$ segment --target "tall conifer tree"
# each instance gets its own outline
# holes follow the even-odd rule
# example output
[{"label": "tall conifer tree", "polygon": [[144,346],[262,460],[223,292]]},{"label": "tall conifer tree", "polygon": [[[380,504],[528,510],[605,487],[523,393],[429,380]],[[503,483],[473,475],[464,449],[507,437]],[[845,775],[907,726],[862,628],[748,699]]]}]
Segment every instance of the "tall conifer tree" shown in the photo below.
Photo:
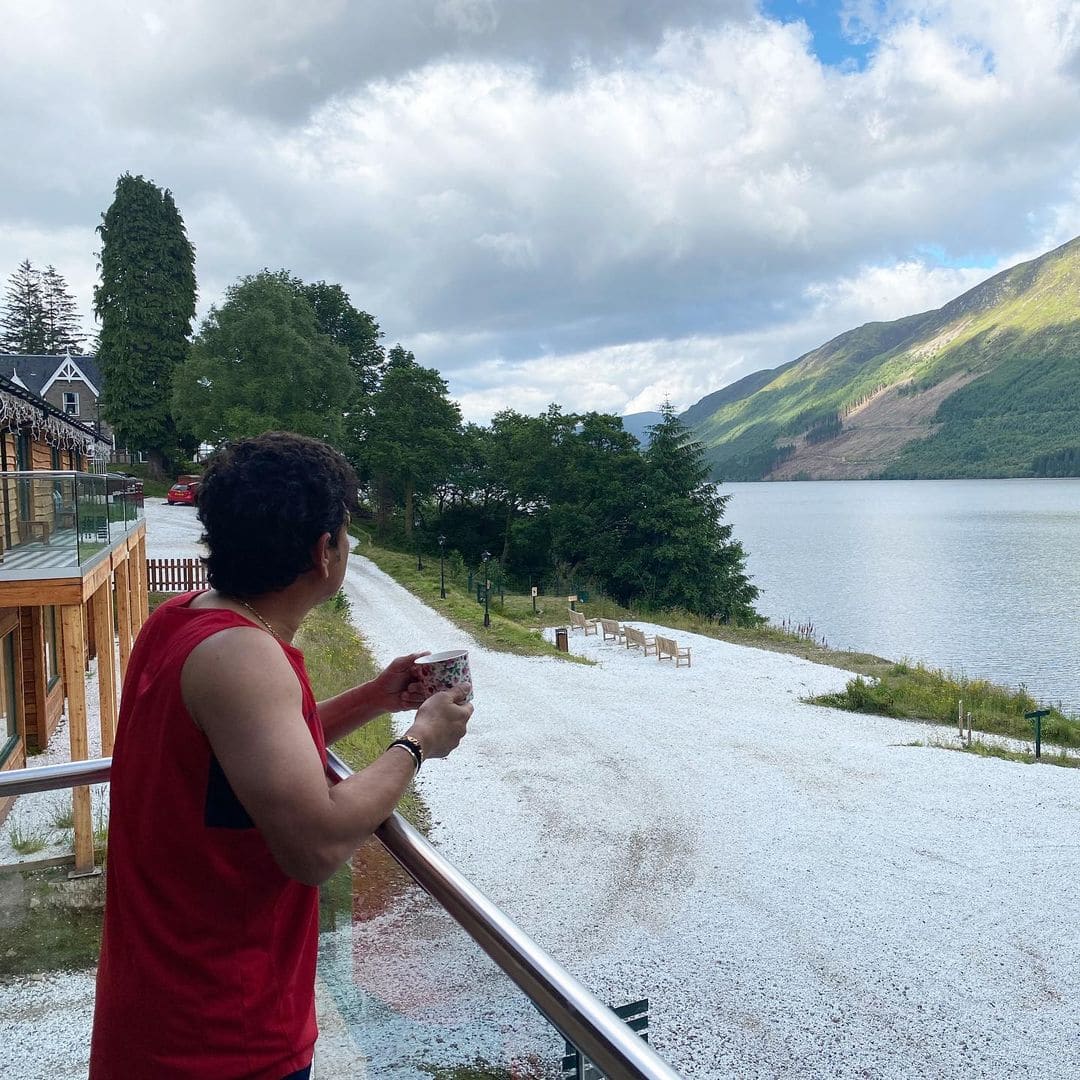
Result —
[{"label": "tall conifer tree", "polygon": [[45,333],[43,320],[41,275],[27,258],[11,276],[5,295],[3,311],[0,321],[0,343],[5,351],[13,353],[40,354],[45,352]]},{"label": "tall conifer tree", "polygon": [[759,593],[746,574],[744,549],[732,535],[732,526],[721,521],[728,498],[711,482],[703,444],[692,439],[690,433],[669,402],[663,402],[660,422],[649,429],[651,440],[644,454],[647,468],[643,504],[639,519],[641,561],[637,571],[640,591],[654,607],[678,607],[723,622],[751,620],[755,617],[753,602]]},{"label": "tall conifer tree", "polygon": [[94,294],[95,311],[101,324],[99,358],[104,380],[102,411],[123,446],[147,451],[160,474],[177,452],[178,436],[171,412],[172,375],[187,355],[196,300],[194,252],[172,194],[140,176],[122,175],[117,182],[114,199],[97,229],[102,241],[100,263],[101,281]]},{"label": "tall conifer tree", "polygon": [[82,333],[76,304],[62,275],[52,265],[48,265],[41,275],[41,313],[46,354],[80,353],[84,337]]}]

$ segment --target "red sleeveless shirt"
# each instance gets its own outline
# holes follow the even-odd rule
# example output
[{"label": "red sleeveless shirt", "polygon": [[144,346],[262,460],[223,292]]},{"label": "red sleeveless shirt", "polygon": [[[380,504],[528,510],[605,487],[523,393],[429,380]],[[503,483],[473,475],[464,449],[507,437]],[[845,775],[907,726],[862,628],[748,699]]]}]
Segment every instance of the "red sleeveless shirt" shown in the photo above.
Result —
[{"label": "red sleeveless shirt", "polygon": [[[232,611],[190,608],[191,593],[163,603],[145,624],[132,651],[124,684],[111,776],[106,902],[91,1051],[90,1080],[178,1080],[196,1076],[210,1080],[277,1080],[310,1064],[315,1040],[314,988],[318,927],[318,890],[285,876],[232,790],[209,745],[182,703],[180,677],[185,661],[197,644],[221,630],[253,624]],[[325,740],[300,650],[280,644],[302,687],[304,718],[325,764]]]}]

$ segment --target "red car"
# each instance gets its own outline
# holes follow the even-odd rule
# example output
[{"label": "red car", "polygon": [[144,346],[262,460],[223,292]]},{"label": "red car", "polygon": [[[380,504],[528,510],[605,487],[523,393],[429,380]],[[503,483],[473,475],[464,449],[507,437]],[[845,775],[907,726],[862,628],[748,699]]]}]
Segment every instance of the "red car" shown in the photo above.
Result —
[{"label": "red car", "polygon": [[196,505],[197,499],[197,485],[188,483],[174,483],[167,493],[167,505]]}]

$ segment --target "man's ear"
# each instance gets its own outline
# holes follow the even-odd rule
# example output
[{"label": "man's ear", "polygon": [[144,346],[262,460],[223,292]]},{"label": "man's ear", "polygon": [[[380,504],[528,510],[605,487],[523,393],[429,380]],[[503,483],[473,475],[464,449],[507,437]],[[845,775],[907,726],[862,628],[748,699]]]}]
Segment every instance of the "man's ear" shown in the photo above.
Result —
[{"label": "man's ear", "polygon": [[334,548],[333,539],[330,533],[324,533],[317,540],[312,550],[312,567],[322,579],[327,579],[330,575],[330,570],[333,559]]}]

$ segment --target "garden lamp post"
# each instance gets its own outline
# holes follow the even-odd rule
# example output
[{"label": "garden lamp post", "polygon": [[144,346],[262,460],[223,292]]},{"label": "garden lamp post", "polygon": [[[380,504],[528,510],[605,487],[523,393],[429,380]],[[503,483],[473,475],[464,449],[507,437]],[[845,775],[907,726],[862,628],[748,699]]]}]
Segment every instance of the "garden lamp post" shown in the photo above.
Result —
[{"label": "garden lamp post", "polygon": [[446,599],[444,568],[444,547],[446,539],[445,535],[441,534],[436,538],[439,545],[440,555],[440,599]]},{"label": "garden lamp post", "polygon": [[488,564],[491,557],[490,552],[485,550],[482,555],[484,578],[484,613],[483,626],[486,628],[490,627],[489,603],[490,587],[490,581],[488,577]]},{"label": "garden lamp post", "polygon": [[419,526],[419,518],[414,523],[414,533],[416,545],[417,563],[417,570],[423,570],[422,556],[421,552]]}]

